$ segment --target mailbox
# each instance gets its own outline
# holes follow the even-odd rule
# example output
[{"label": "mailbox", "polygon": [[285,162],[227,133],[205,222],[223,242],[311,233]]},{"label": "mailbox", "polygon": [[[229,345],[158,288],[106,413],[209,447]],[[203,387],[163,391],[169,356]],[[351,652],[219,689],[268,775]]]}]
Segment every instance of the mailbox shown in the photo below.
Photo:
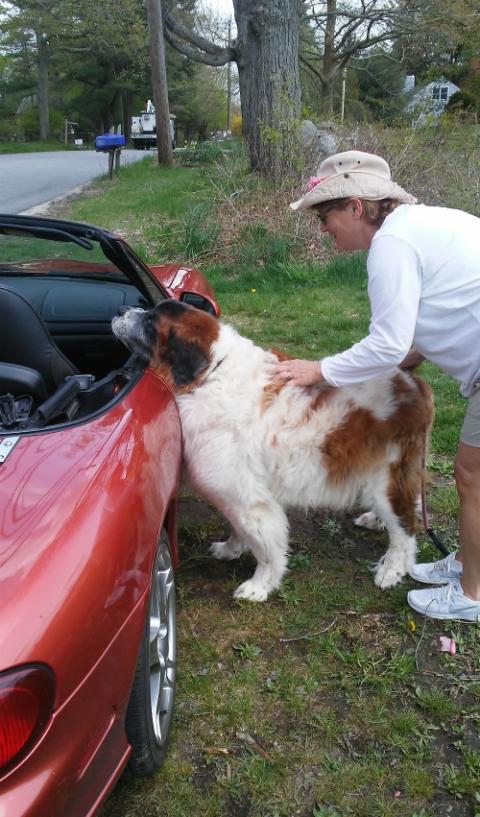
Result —
[{"label": "mailbox", "polygon": [[119,149],[125,146],[126,142],[126,137],[122,134],[104,134],[96,137],[95,140],[96,151],[109,151]]}]

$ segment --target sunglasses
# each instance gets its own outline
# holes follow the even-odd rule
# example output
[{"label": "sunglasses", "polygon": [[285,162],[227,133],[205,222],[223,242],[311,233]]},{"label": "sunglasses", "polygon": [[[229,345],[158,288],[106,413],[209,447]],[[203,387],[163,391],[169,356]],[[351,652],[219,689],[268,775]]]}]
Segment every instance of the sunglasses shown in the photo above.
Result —
[{"label": "sunglasses", "polygon": [[336,209],[335,207],[331,207],[325,211],[325,210],[321,213],[320,213],[316,210],[315,215],[324,227],[325,226],[329,215],[332,211]]}]

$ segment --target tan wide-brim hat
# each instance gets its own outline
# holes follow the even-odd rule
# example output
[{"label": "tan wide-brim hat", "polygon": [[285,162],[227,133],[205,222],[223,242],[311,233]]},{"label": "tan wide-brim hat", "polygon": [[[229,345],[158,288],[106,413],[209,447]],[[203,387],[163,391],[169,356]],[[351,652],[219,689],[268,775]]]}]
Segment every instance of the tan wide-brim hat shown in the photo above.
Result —
[{"label": "tan wide-brim hat", "polygon": [[418,201],[392,180],[389,166],[384,159],[376,155],[360,151],[352,150],[330,156],[321,163],[315,176],[310,177],[305,195],[289,205],[294,210],[305,210],[313,206],[333,199],[354,197],[369,200],[379,200],[387,198],[391,198],[406,204],[414,204]]}]

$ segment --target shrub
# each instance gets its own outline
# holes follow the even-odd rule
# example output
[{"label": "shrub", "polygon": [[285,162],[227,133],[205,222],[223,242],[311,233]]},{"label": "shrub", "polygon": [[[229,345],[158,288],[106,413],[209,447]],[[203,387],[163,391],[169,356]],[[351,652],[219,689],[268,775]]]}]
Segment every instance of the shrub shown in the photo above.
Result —
[{"label": "shrub", "polygon": [[5,118],[0,118],[0,141],[12,142],[21,141],[23,140],[23,132],[16,120],[17,119],[4,117]]},{"label": "shrub", "polygon": [[476,95],[469,91],[465,90],[461,90],[454,93],[450,98],[446,106],[445,110],[450,113],[454,113],[463,116],[466,114],[478,114],[480,111],[480,100]]},{"label": "shrub", "polygon": [[477,128],[454,115],[445,114],[435,121],[435,126],[383,127],[376,125],[358,126],[341,134],[339,140],[339,150],[354,148],[379,154],[389,162],[395,180],[425,204],[440,205],[467,210],[474,214],[480,213],[480,200],[478,192],[480,188],[480,148]]},{"label": "shrub", "polygon": [[214,163],[222,158],[223,152],[222,146],[216,142],[201,142],[197,143],[193,142],[178,152],[177,157],[180,163],[188,166]]},{"label": "shrub", "polygon": [[248,268],[267,267],[271,268],[288,261],[292,246],[291,238],[272,232],[263,222],[256,222],[245,226],[240,232],[238,237],[237,262],[238,266]]},{"label": "shrub", "polygon": [[240,138],[242,137],[243,129],[243,125],[242,116],[238,114],[233,116],[231,126],[232,135],[235,137]]},{"label": "shrub", "polygon": [[[17,117],[19,129],[26,141],[37,141],[40,137],[39,112],[38,107],[33,106]],[[51,136],[55,139],[61,139],[63,134],[64,115],[59,111],[50,107],[49,114],[50,128]]]},{"label": "shrub", "polygon": [[214,244],[218,236],[219,231],[218,226],[209,219],[209,206],[198,204],[185,214],[183,221],[185,232],[185,240],[184,247],[190,259],[196,258],[210,249]]}]

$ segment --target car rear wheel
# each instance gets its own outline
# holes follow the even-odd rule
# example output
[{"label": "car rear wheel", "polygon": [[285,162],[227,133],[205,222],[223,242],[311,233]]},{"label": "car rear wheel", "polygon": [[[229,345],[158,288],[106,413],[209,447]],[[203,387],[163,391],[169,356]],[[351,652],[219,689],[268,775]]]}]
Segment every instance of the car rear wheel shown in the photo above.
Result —
[{"label": "car rear wheel", "polygon": [[167,533],[163,532],[158,545],[153,568],[146,623],[126,718],[126,733],[133,750],[128,769],[135,775],[149,775],[158,769],[162,763],[165,755],[171,728],[175,692],[176,670],[176,606],[173,568]]}]

